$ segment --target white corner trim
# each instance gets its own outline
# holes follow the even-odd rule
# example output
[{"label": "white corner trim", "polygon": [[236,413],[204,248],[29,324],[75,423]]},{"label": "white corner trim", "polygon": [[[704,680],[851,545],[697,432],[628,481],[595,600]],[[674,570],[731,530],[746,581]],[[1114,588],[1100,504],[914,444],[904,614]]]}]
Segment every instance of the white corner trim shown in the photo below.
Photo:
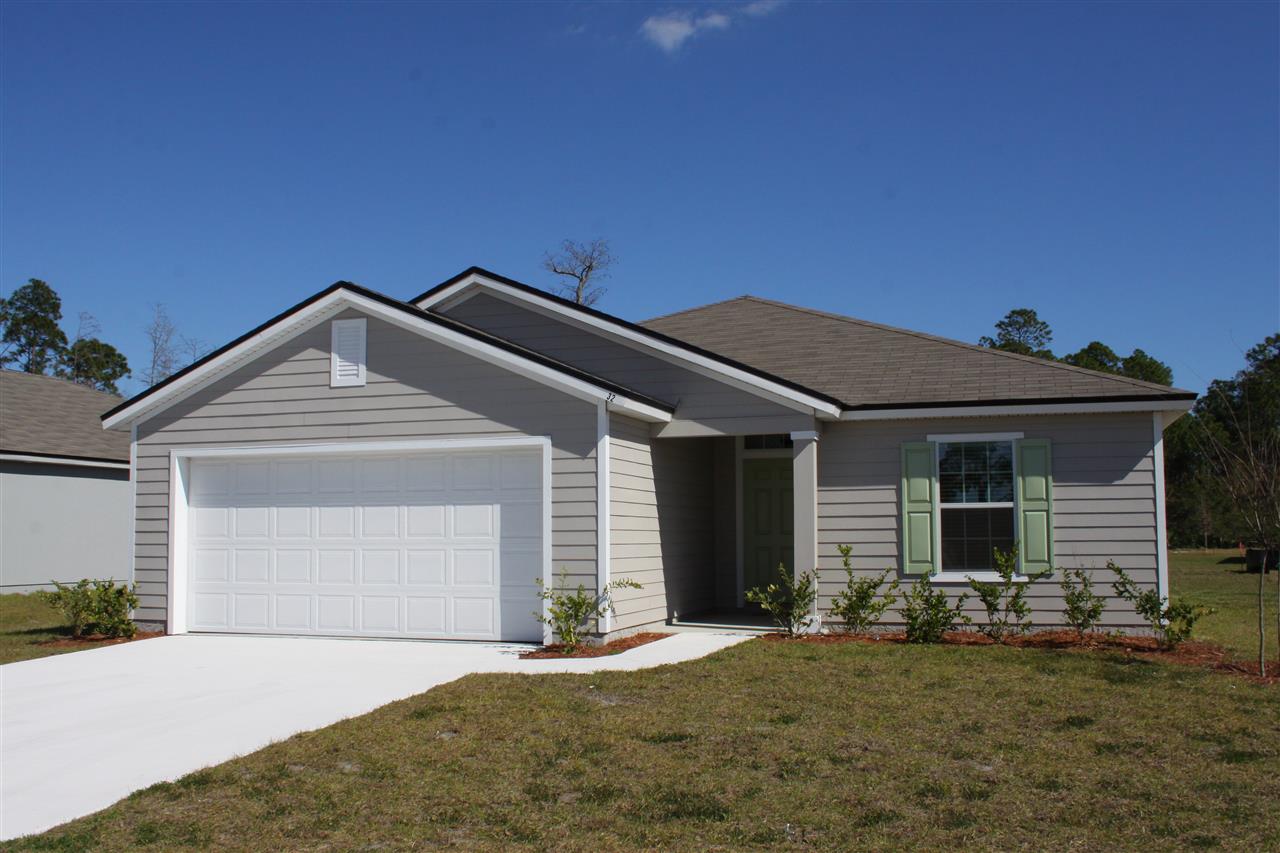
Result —
[{"label": "white corner trim", "polygon": [[1006,432],[1004,433],[967,433],[933,434],[928,435],[926,440],[931,442],[946,443],[979,442],[1012,441],[1024,438],[1024,432]]},{"label": "white corner trim", "polygon": [[1153,436],[1153,462],[1155,513],[1156,517],[1157,577],[1157,593],[1163,598],[1170,597],[1168,570],[1168,549],[1166,521],[1165,480],[1163,442],[1164,421],[1160,412],[1152,412]]},{"label": "white corner trim", "polygon": [[576,325],[585,326],[625,344],[659,354],[666,360],[678,363],[757,395],[762,395],[833,420],[840,416],[840,407],[830,402],[693,351],[687,348],[643,334],[620,323],[570,309],[550,299],[545,299],[477,273],[473,273],[431,296],[414,304],[421,308],[432,308],[452,300],[466,290],[483,288],[509,302],[513,301],[545,315],[552,315]]},{"label": "white corner trim", "polygon": [[1107,413],[1168,411],[1184,412],[1190,409],[1194,401],[1186,400],[1153,400],[1149,401],[1039,404],[1032,403],[983,406],[977,405],[971,406],[861,410],[847,410],[840,415],[841,421],[872,421],[1002,416],[1013,415],[1096,414]]},{"label": "white corner trim", "polygon": [[192,454],[176,450],[170,450],[169,489],[168,564],[167,590],[168,598],[166,633],[173,635],[187,633],[187,619],[188,547],[190,458]]},{"label": "white corner trim", "polygon": [[367,362],[367,318],[351,318],[331,320],[330,373],[330,387],[362,387],[366,385]]},{"label": "white corner trim", "polygon": [[130,493],[128,565],[128,575],[130,586],[133,587],[136,583],[137,522],[137,425],[133,424],[130,429],[130,458],[129,467]]},{"label": "white corner trim", "polygon": [[811,430],[807,431],[794,431],[789,434],[790,439],[794,442],[807,440],[818,441],[820,437],[820,433],[818,431]]},{"label": "white corner trim", "polygon": [[273,347],[303,332],[345,307],[353,308],[531,379],[556,388],[586,401],[608,400],[616,408],[624,409],[637,418],[652,422],[670,422],[671,413],[640,401],[634,400],[484,341],[476,339],[444,326],[396,309],[352,291],[336,290],[294,314],[281,320],[229,350],[203,364],[165,389],[118,412],[102,423],[105,429],[144,418],[182,399],[216,377],[237,366],[258,351]]},{"label": "white corner trim", "polygon": [[82,467],[101,468],[119,470],[130,470],[131,463],[79,459],[66,457],[43,456],[18,453],[0,452],[0,461],[46,464],[73,467]]},{"label": "white corner trim", "polygon": [[[542,490],[543,497],[542,534],[543,590],[552,590],[554,582],[552,565],[553,523],[552,448],[550,437],[541,440]],[[548,620],[549,614],[550,602],[543,598],[540,605],[543,627],[543,644],[550,644],[553,640],[552,630]]]},{"label": "white corner trim", "polygon": [[[601,401],[597,408],[596,484],[597,488],[597,575],[598,595],[604,595],[611,580],[611,513],[610,500],[611,466],[609,410],[605,403]],[[602,634],[608,634],[613,628],[613,611],[611,607],[605,613],[601,621],[600,629]]]}]

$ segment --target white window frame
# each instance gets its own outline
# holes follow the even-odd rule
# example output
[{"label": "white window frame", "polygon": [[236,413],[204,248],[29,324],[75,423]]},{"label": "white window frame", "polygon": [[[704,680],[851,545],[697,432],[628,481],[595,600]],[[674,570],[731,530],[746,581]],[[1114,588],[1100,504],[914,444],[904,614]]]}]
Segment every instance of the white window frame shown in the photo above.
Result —
[{"label": "white window frame", "polygon": [[[970,579],[982,582],[996,582],[1002,580],[995,570],[971,572],[947,572],[942,569],[942,511],[947,508],[990,509],[1012,509],[1016,541],[1018,512],[1016,483],[1018,475],[1017,452],[1016,442],[1025,436],[1022,432],[1002,433],[961,433],[928,435],[926,439],[934,444],[934,486],[937,490],[938,498],[934,521],[935,552],[938,556],[938,568],[931,577],[934,582],[945,583],[967,583]],[[943,444],[986,443],[1007,441],[1013,446],[1012,461],[1012,474],[1014,485],[1014,500],[1009,502],[954,503],[942,503],[940,486],[940,468],[941,448]],[[1027,580],[1025,575],[1018,573],[1013,576],[1015,581],[1022,582]]]},{"label": "white window frame", "polygon": [[[367,347],[367,318],[351,318],[349,319],[335,319],[331,321],[331,387],[361,387],[366,385]],[[338,349],[338,341],[342,330],[348,328],[358,329],[360,337],[360,357],[356,361],[358,373],[354,376],[339,376],[339,364],[341,360]]]}]

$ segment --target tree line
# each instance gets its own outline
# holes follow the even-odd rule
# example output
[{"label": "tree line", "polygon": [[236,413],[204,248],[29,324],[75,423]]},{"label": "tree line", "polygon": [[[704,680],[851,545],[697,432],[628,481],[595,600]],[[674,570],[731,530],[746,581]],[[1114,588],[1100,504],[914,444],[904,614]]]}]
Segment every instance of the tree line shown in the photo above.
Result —
[{"label": "tree line", "polygon": [[[1239,543],[1274,549],[1280,541],[1280,335],[1272,335],[1245,352],[1243,368],[1232,377],[1214,380],[1188,413],[1165,430],[1166,505],[1169,542],[1174,547],[1234,546]],[[1103,342],[1094,340],[1076,352],[1059,357],[1051,351],[1052,327],[1031,308],[1016,308],[995,324],[995,335],[980,337],[979,345],[1164,385],[1173,385],[1173,372],[1168,365],[1138,348],[1125,357]]]},{"label": "tree line", "polygon": [[[101,326],[90,312],[80,312],[74,337],[62,328],[62,302],[55,290],[45,281],[33,278],[5,298],[0,298],[0,367],[41,375],[52,375],[116,395],[120,393],[118,382],[133,376],[128,360],[115,346],[100,339]],[[162,304],[152,306],[152,317],[145,330],[149,345],[149,358],[138,378],[148,387],[161,381],[202,356],[208,349],[202,341],[181,335]]]}]

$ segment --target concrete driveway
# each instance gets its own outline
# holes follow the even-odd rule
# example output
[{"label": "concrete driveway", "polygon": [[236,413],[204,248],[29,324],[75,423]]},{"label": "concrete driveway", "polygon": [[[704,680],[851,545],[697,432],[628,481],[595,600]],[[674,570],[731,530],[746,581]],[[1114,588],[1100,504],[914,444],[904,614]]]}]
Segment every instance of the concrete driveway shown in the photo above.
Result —
[{"label": "concrete driveway", "polygon": [[522,646],[498,644],[193,635],[165,637],[0,666],[0,840],[37,832],[107,807],[135,790],[247,753],[302,731],[319,728],[475,672],[590,672],[605,669],[636,669],[700,657],[745,639],[741,634],[678,634],[615,656],[594,659],[519,661]]}]

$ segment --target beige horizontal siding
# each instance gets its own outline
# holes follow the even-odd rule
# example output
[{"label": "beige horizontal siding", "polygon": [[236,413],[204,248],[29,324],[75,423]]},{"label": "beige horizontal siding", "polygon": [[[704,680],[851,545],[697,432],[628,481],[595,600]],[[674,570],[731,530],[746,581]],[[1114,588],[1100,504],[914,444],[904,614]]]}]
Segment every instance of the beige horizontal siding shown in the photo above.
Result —
[{"label": "beige horizontal siding", "polygon": [[686,614],[713,607],[716,599],[716,550],[714,474],[715,450],[720,438],[666,439],[651,437],[645,424],[615,413],[610,419],[611,478],[610,501],[610,571],[613,578],[629,578],[644,585],[641,590],[623,590],[618,593],[614,629],[620,631],[661,623],[675,614]]},{"label": "beige horizontal siding", "polygon": [[725,434],[739,434],[811,428],[811,416],[798,416],[795,411],[735,387],[674,364],[567,321],[551,317],[482,292],[446,310],[447,315],[627,387],[676,405],[676,418]]},{"label": "beige horizontal siding", "polygon": [[[896,572],[900,562],[900,450],[902,443],[925,440],[929,434],[1021,432],[1028,438],[1048,438],[1052,443],[1054,551],[1057,566],[1089,570],[1095,580],[1095,591],[1110,596],[1105,622],[1116,627],[1141,625],[1127,605],[1113,598],[1110,584],[1114,576],[1104,568],[1111,559],[1145,588],[1156,585],[1156,531],[1152,420],[1149,414],[924,420],[827,426],[819,445],[819,545],[822,605],[825,609],[845,582],[837,545],[850,544],[855,571],[864,577],[888,568]],[[1057,575],[1033,585],[1028,594],[1037,624],[1049,626],[1061,624],[1062,597]]]},{"label": "beige horizontal siding", "polygon": [[[168,589],[169,450],[176,447],[286,444],[302,441],[329,442],[360,440],[533,435],[552,438],[552,572],[566,571],[572,584],[596,585],[596,406],[401,328],[370,318],[367,331],[367,383],[364,387],[329,388],[329,322],[320,323],[139,425],[135,567],[140,589],[140,621],[164,622]],[[352,310],[339,316],[361,316]]]}]

